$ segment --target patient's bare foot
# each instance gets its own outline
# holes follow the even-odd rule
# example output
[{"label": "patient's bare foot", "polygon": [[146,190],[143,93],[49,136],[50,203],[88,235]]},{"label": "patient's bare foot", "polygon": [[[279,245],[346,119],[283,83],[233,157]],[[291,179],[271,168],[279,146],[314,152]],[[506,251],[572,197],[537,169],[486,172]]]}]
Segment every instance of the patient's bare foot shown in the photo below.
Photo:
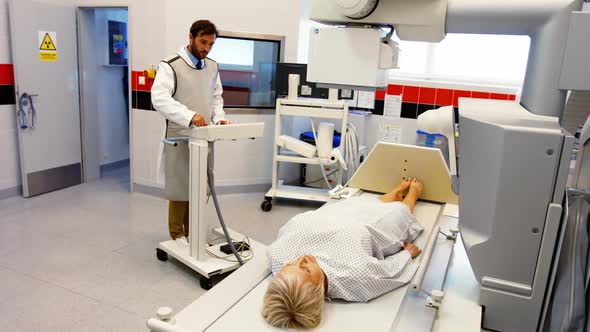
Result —
[{"label": "patient's bare foot", "polygon": [[411,183],[411,179],[403,179],[397,187],[395,188],[390,192],[381,196],[380,198],[383,202],[387,202],[402,201],[404,198],[405,191],[409,188]]},{"label": "patient's bare foot", "polygon": [[408,188],[410,188],[411,182],[411,178],[406,178],[408,179],[403,179],[400,183],[392,192],[395,201],[402,201]]},{"label": "patient's bare foot", "polygon": [[393,191],[397,190],[401,192],[405,191],[406,190],[410,187],[412,178],[404,178],[400,183],[396,189]]},{"label": "patient's bare foot", "polygon": [[408,193],[405,197],[402,202],[407,205],[410,209],[411,212],[413,212],[416,202],[420,196],[423,190],[423,184],[421,180],[414,178],[416,179],[412,179],[409,188]]},{"label": "patient's bare foot", "polygon": [[423,182],[420,180],[416,178],[414,180],[413,178],[409,186],[410,188],[409,193],[413,192],[416,196],[416,198],[419,198],[423,190]]}]

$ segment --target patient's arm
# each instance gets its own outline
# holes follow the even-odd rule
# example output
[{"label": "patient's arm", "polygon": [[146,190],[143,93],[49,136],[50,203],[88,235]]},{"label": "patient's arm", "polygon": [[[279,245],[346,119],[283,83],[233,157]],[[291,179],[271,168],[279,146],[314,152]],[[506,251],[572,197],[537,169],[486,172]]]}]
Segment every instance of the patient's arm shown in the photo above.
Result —
[{"label": "patient's arm", "polygon": [[393,255],[389,256],[384,260],[379,261],[383,269],[384,275],[380,276],[381,278],[396,279],[401,278],[400,282],[404,283],[410,280],[405,280],[403,271],[407,264],[412,261],[412,258],[410,252],[406,250],[402,250],[397,253]]},{"label": "patient's arm", "polygon": [[412,259],[417,257],[417,256],[421,254],[422,251],[417,246],[410,242],[406,242],[405,244],[404,242],[404,250],[409,251],[407,252],[411,254]]}]

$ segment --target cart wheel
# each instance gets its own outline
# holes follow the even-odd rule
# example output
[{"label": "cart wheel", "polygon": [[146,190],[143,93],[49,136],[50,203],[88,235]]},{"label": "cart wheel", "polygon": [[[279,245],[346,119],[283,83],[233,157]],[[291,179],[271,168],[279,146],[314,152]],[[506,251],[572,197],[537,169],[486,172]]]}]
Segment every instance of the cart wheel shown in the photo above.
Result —
[{"label": "cart wheel", "polygon": [[262,202],[261,207],[261,208],[264,212],[268,212],[272,209],[272,205],[271,201],[266,200]]},{"label": "cart wheel", "polygon": [[168,259],[168,255],[165,251],[158,248],[156,250],[156,255],[158,259],[158,260],[163,261],[167,261]]},{"label": "cart wheel", "polygon": [[201,288],[205,290],[209,290],[213,287],[212,280],[208,278],[201,276],[200,279],[200,284]]}]

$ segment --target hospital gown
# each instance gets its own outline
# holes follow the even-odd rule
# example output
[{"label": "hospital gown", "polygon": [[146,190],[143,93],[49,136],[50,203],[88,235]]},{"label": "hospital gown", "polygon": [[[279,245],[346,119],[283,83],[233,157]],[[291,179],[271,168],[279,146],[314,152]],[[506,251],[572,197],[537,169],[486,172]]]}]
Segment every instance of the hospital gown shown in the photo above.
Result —
[{"label": "hospital gown", "polygon": [[305,254],[314,255],[328,279],[327,298],[335,298],[356,302],[365,302],[397,288],[410,281],[418,266],[418,260],[413,260],[407,250],[402,250],[404,242],[413,241],[423,229],[406,205],[400,202],[384,203],[376,197],[355,197],[320,209],[300,214],[294,217],[280,229],[277,240],[271,245],[268,253],[271,269],[275,276],[285,264]]}]

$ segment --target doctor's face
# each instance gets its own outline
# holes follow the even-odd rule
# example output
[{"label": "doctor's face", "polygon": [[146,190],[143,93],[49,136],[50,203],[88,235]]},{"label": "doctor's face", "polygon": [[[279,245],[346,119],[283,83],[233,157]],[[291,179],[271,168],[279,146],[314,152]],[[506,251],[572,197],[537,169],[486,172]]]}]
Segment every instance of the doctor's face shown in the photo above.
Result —
[{"label": "doctor's face", "polygon": [[287,278],[292,277],[297,277],[301,278],[303,282],[309,281],[315,285],[319,285],[323,284],[324,280],[324,274],[317,261],[315,257],[311,255],[305,255],[300,257],[295,260],[288,263],[281,269],[279,273],[283,275],[283,277]]},{"label": "doctor's face", "polygon": [[197,37],[193,38],[193,34],[189,34],[189,48],[192,54],[199,59],[203,59],[207,57],[208,54],[212,48],[215,42],[216,38],[216,34],[205,34],[199,33]]}]

